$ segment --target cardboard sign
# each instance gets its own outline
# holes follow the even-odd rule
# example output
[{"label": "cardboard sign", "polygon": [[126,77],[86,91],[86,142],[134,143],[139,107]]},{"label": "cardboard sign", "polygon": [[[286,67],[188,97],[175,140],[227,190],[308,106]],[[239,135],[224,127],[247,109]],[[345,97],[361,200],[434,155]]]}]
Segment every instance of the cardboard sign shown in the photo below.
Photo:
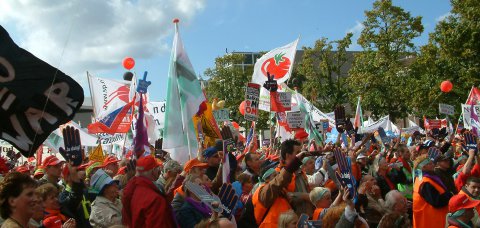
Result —
[{"label": "cardboard sign", "polygon": [[[463,127],[470,130],[471,128],[471,105],[468,105],[462,104],[463,118],[463,122],[464,126]],[[480,114],[480,105],[475,105],[474,107],[477,114],[477,115]]]},{"label": "cardboard sign", "polygon": [[221,109],[219,110],[213,110],[213,114],[217,122],[229,121],[230,119],[229,114],[230,110],[228,109]]},{"label": "cardboard sign", "polygon": [[281,102],[282,105],[286,112],[291,110],[291,103],[292,93],[290,92],[277,92],[277,100]]},{"label": "cardboard sign", "polygon": [[287,121],[289,128],[294,129],[304,128],[305,126],[305,113],[299,111],[297,112],[287,112]]},{"label": "cardboard sign", "polygon": [[454,113],[454,106],[446,104],[440,103],[439,104],[439,113],[449,115],[454,115],[455,111]]},{"label": "cardboard sign", "polygon": [[424,122],[425,129],[432,129],[437,128],[439,129],[443,127],[447,127],[447,120],[445,119],[425,119]]},{"label": "cardboard sign", "polygon": [[47,138],[49,134],[61,125],[66,123],[71,120],[82,105],[84,100],[84,92],[81,86],[73,79],[61,71],[38,58],[27,51],[17,46],[4,28],[0,25],[0,95],[0,108],[0,117],[3,121],[0,125],[0,137],[10,143],[19,150],[22,155],[26,157],[30,157],[34,155],[37,149]]},{"label": "cardboard sign", "polygon": [[247,84],[245,100],[246,101],[245,108],[245,114],[244,116],[246,120],[251,121],[255,121],[258,119],[259,105],[260,85],[258,84],[253,83],[249,83]]}]

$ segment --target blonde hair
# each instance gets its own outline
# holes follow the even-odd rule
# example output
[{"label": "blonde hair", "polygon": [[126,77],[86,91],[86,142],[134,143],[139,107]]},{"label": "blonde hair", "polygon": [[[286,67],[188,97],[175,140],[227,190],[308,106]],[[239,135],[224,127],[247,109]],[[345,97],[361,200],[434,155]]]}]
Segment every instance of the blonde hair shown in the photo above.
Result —
[{"label": "blonde hair", "polygon": [[287,227],[288,224],[294,221],[298,221],[298,217],[296,214],[293,210],[290,210],[286,212],[280,214],[279,218],[278,225],[279,228],[283,228]]},{"label": "blonde hair", "polygon": [[57,188],[57,187],[50,183],[46,183],[46,184],[41,185],[35,189],[35,195],[39,196],[42,200],[43,201],[44,201],[50,196],[54,196],[58,197],[59,193],[59,191]]},{"label": "blonde hair", "polygon": [[313,205],[316,205],[318,201],[322,200],[327,195],[331,192],[330,191],[328,188],[322,187],[315,187],[309,194],[309,196],[310,200]]}]

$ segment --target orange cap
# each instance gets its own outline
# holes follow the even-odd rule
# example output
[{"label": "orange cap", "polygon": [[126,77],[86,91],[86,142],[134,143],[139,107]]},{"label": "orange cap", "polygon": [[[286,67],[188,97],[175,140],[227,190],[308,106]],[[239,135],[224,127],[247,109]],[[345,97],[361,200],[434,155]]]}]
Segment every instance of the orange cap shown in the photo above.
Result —
[{"label": "orange cap", "polygon": [[206,163],[201,162],[196,158],[194,159],[192,159],[187,162],[186,163],[184,167],[184,171],[187,172],[189,172],[193,167],[208,168],[208,164]]}]

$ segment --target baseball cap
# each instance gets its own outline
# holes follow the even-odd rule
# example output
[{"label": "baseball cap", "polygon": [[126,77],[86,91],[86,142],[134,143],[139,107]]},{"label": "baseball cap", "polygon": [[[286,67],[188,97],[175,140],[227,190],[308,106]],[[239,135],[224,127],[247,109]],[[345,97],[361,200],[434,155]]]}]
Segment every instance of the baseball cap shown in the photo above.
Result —
[{"label": "baseball cap", "polygon": [[25,174],[29,174],[30,172],[29,168],[27,166],[23,166],[23,165],[18,167],[14,170],[17,172],[23,173]]},{"label": "baseball cap", "polygon": [[479,205],[480,203],[480,201],[478,200],[470,200],[467,195],[463,194],[457,194],[459,195],[455,195],[450,199],[449,204],[449,212],[452,213],[462,209],[468,209],[473,208]]},{"label": "baseball cap", "polygon": [[91,165],[97,161],[92,160],[92,161],[87,162],[89,163],[84,163],[77,167],[77,170],[80,171],[85,170]]},{"label": "baseball cap", "polygon": [[117,173],[117,175],[125,175],[126,173],[127,166],[124,166],[120,168],[119,169]]},{"label": "baseball cap", "polygon": [[153,156],[145,156],[140,158],[136,161],[136,169],[140,171],[148,171],[160,166],[160,165]]},{"label": "baseball cap", "polygon": [[104,167],[110,164],[117,163],[120,161],[114,156],[108,156],[103,162],[102,167]]},{"label": "baseball cap", "polygon": [[217,152],[218,151],[216,147],[210,147],[208,148],[203,151],[203,155],[205,158],[209,158],[215,155]]},{"label": "baseball cap", "polygon": [[46,157],[44,161],[43,160],[43,165],[42,165],[43,167],[54,166],[62,163],[65,161],[60,161],[58,158],[53,155],[49,155],[51,156]]},{"label": "baseball cap", "polygon": [[43,177],[44,173],[44,171],[43,167],[38,167],[35,171],[33,176],[36,177]]},{"label": "baseball cap", "polygon": [[184,171],[187,172],[189,172],[193,167],[208,168],[208,164],[206,163],[201,162],[196,158],[194,159],[192,159],[187,162],[186,163],[184,167]]}]

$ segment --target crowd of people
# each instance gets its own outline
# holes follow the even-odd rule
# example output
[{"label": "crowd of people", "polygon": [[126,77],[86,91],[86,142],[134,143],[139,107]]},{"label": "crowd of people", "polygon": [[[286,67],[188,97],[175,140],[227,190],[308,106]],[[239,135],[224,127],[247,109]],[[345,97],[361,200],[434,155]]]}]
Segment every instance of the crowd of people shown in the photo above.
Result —
[{"label": "crowd of people", "polygon": [[[460,133],[454,133],[441,137],[429,131],[424,135],[415,132],[407,142],[403,136],[393,137],[383,142],[375,139],[374,133],[365,134],[360,142],[342,142],[340,133],[336,143],[323,144],[312,142],[308,137],[289,139],[263,147],[254,142],[249,144],[246,149],[230,153],[224,153],[222,141],[217,141],[214,146],[199,149],[198,156],[183,164],[169,158],[168,153],[158,153],[136,159],[118,158],[110,155],[102,161],[85,161],[79,167],[61,160],[54,155],[47,156],[34,170],[26,164],[9,169],[2,168],[2,179],[0,183],[0,214],[3,219],[1,227],[180,227],[297,227],[300,217],[306,217],[305,226],[312,227],[463,227],[480,226],[479,210],[480,180],[480,158],[477,147],[465,146],[465,135],[471,136],[470,132],[464,130]],[[219,203],[207,202],[190,188],[186,187],[186,183],[194,183],[201,186],[209,193],[218,195],[224,179],[231,184],[238,198],[230,217],[225,217],[215,209]],[[345,185],[337,174],[340,167],[333,153],[340,150],[347,160],[354,186]],[[223,164],[229,162],[230,170],[228,178],[223,178]],[[0,166],[5,167],[6,160],[2,158]]]}]

